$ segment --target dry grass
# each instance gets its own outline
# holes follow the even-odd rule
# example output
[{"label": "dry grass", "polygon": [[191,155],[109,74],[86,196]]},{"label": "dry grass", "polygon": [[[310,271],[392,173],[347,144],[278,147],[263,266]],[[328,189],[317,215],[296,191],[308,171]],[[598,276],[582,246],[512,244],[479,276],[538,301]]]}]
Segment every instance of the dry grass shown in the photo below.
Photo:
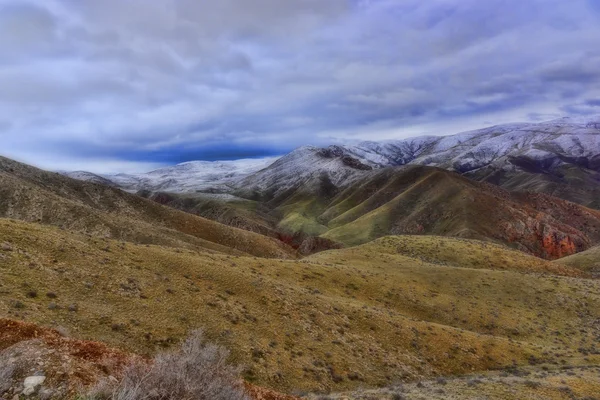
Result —
[{"label": "dry grass", "polygon": [[484,398],[490,400],[525,399],[534,400],[570,400],[574,399],[597,400],[600,392],[600,367],[577,367],[565,369],[561,368],[551,369],[532,368],[512,369],[502,372],[494,372],[476,375],[458,377],[442,378],[415,383],[394,385],[389,387],[377,389],[364,389],[348,392],[324,395],[320,394],[312,394],[306,397],[310,400],[319,400],[323,399],[336,400],[476,400]]},{"label": "dry grass", "polygon": [[[390,238],[357,248],[325,252],[300,261],[255,258],[123,242],[84,236],[55,228],[0,219],[0,242],[9,242],[13,251],[0,251],[0,316],[19,318],[50,326],[64,326],[76,338],[100,340],[122,348],[152,355],[174,345],[191,330],[204,326],[208,339],[232,350],[232,362],[246,366],[244,377],[248,381],[284,391],[340,390],[363,386],[384,386],[396,381],[406,381],[541,362],[581,365],[598,362],[596,320],[600,318],[599,281],[566,276],[565,271],[546,269],[544,262],[496,247],[491,249],[503,262],[497,265],[485,259],[485,244],[433,237]],[[452,253],[470,261],[465,269],[448,256]],[[403,243],[414,249],[414,254],[398,254]],[[449,250],[428,253],[436,244]],[[37,291],[37,297],[27,297],[30,291]]]},{"label": "dry grass", "polygon": [[67,178],[56,173],[48,172],[0,157],[0,217],[4,217],[56,226],[86,235],[124,240],[144,244],[152,244],[240,255],[244,254],[265,257],[296,258],[294,250],[279,241],[259,234],[227,226],[207,219],[170,208],[114,188]]},{"label": "dry grass", "polygon": [[596,277],[600,277],[600,246],[597,246],[587,250],[555,261],[558,264],[565,265],[576,268],[580,269],[596,276]]}]

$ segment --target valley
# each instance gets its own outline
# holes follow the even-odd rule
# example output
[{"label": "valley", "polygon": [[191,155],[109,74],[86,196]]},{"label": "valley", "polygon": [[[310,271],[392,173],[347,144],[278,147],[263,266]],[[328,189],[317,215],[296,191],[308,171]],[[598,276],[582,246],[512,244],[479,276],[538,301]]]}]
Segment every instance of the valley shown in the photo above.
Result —
[{"label": "valley", "polygon": [[[563,189],[556,177],[562,171],[575,171],[564,185],[574,185],[585,173],[584,186],[595,179],[589,163],[562,162],[549,173],[535,172],[518,164],[486,174],[496,163],[513,162],[506,151],[480,169],[443,168],[412,161],[434,156],[433,149],[451,138],[436,138],[421,147],[394,145],[414,152],[400,165],[386,165],[391,159],[350,148],[301,148],[269,164],[251,163],[253,170],[236,169],[216,186],[181,186],[181,190],[161,190],[163,183],[123,186],[104,177],[77,172],[73,178],[0,157],[0,358],[9,384],[0,389],[17,395],[27,373],[37,369],[25,355],[33,354],[46,375],[49,398],[73,398],[99,381],[122,376],[129,362],[148,362],[157,354],[175,349],[191,332],[202,329],[207,340],[231,351],[228,363],[241,366],[239,388],[251,399],[320,399],[479,398],[501,399],[516,395],[535,399],[594,398],[600,385],[600,285],[597,262],[600,239],[600,212],[595,207],[593,192]],[[521,126],[494,134],[483,132],[458,135],[463,141],[481,143],[517,131],[532,135]],[[192,185],[203,165],[193,164],[177,169],[178,178]],[[60,364],[58,355],[71,361]]]}]

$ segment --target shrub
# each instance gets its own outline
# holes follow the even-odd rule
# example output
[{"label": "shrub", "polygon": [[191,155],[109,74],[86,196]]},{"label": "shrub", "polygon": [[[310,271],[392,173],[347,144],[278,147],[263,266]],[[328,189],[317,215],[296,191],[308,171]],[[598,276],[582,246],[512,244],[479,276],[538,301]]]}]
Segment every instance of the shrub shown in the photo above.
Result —
[{"label": "shrub", "polygon": [[125,369],[123,379],[119,382],[114,384],[104,380],[83,398],[90,400],[179,400],[183,399],[206,400],[250,400],[245,393],[239,374],[241,369],[227,365],[228,351],[222,347],[204,342],[202,331],[195,331],[182,344],[181,348],[174,352],[158,354],[151,364],[135,362]]}]

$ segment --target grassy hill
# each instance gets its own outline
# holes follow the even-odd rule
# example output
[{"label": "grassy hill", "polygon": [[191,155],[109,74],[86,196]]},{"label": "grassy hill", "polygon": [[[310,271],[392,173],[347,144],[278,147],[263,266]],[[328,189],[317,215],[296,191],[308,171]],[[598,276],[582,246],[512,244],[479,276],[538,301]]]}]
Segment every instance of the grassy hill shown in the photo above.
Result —
[{"label": "grassy hill", "polygon": [[[329,394],[326,398],[332,400],[393,400],[397,399],[416,400],[478,400],[482,399],[495,400],[517,399],[546,400],[596,399],[595,395],[600,392],[600,367],[574,367],[551,368],[544,366],[540,367],[517,368],[503,372],[494,372],[446,378],[440,377],[434,380],[427,380],[409,384],[399,384],[385,388],[373,389],[365,388],[349,392]],[[323,395],[313,394],[306,398],[313,400],[323,399]]]},{"label": "grassy hill", "polygon": [[195,249],[206,249],[235,254],[246,254],[271,257],[295,257],[295,252],[280,241],[258,234],[230,227],[198,216],[193,216],[111,187],[75,180],[55,173],[43,171],[5,158],[0,158],[0,216],[27,221],[58,226],[69,230],[100,237],[107,237],[139,243],[157,244]]},{"label": "grassy hill", "polygon": [[558,263],[576,268],[591,274],[595,276],[600,276],[600,246],[595,246],[595,247],[579,253],[557,260],[557,264]]},{"label": "grassy hill", "polygon": [[[478,239],[502,243],[537,256],[549,259],[555,259],[587,249],[600,241],[600,211],[591,209],[543,194],[510,192],[493,185],[473,181],[454,173],[431,167],[412,166],[379,170],[338,192],[314,190],[313,186],[321,182],[307,182],[308,188],[300,187],[283,198],[273,199],[270,204],[275,206],[275,213],[280,213],[280,226],[291,231],[306,230],[328,239],[350,245],[362,244],[382,236],[410,234],[428,234]],[[322,196],[314,195],[320,192],[328,194]]]},{"label": "grassy hill", "polygon": [[559,266],[503,247],[469,240],[419,236],[385,238],[356,248],[326,251],[300,261],[235,255],[204,250],[127,242],[85,235],[51,226],[0,218],[0,316],[59,328],[76,338],[99,340],[119,348],[149,354],[174,345],[191,330],[202,326],[210,339],[232,350],[233,362],[246,365],[244,376],[248,381],[286,392],[353,389],[359,386],[385,386],[392,383],[540,363],[578,365],[598,364],[599,281],[587,279],[575,268]]}]

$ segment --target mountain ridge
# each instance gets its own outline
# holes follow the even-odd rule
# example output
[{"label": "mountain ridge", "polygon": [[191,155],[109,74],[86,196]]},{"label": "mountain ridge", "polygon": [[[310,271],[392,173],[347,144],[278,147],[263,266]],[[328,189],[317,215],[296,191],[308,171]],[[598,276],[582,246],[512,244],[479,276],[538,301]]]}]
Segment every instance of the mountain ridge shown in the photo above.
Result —
[{"label": "mountain ridge", "polygon": [[288,190],[324,176],[336,187],[345,187],[373,170],[402,165],[422,165],[438,167],[459,173],[475,180],[488,182],[513,190],[543,192],[594,208],[600,208],[600,116],[576,118],[564,118],[538,123],[517,123],[497,125],[481,129],[443,136],[428,135],[396,140],[365,141],[352,145],[337,144],[325,147],[302,146],[281,157],[245,160],[208,162],[194,161],[141,174],[96,175],[79,172],[66,174],[77,179],[97,181],[106,179],[114,185],[129,191],[145,190],[180,193],[199,192],[238,194],[245,198],[267,200],[280,196]]}]

